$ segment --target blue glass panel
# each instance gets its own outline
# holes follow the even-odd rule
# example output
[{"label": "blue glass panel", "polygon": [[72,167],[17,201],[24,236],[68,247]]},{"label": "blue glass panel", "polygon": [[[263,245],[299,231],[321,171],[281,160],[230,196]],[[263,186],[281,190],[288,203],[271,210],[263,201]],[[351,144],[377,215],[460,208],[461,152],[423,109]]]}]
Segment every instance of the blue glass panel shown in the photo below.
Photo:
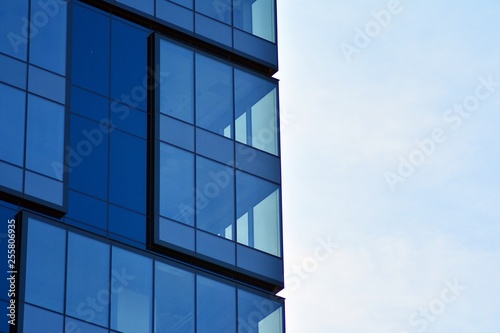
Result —
[{"label": "blue glass panel", "polygon": [[196,100],[196,125],[216,133],[230,138],[233,137],[232,131],[233,119],[233,82],[232,67],[226,64],[209,57],[198,54],[196,54],[196,89],[197,93]]},{"label": "blue glass panel", "polygon": [[[70,232],[68,236],[67,288],[66,299],[66,313],[76,318],[104,326],[108,326],[108,321],[110,289],[110,246],[92,239]],[[121,276],[122,280],[126,281],[126,276]]]},{"label": "blue glass panel", "polygon": [[212,332],[236,332],[236,296],[235,287],[198,275],[197,280],[197,331],[205,333]]},{"label": "blue glass panel", "polygon": [[194,155],[185,151],[166,144],[160,144],[160,196],[159,200],[160,204],[160,215],[189,225],[194,226],[194,190],[195,186],[194,177]]},{"label": "blue glass panel", "polygon": [[147,138],[147,114],[144,112],[119,103],[111,102],[111,120],[112,126],[116,128],[127,132],[143,138]]},{"label": "blue glass panel", "polygon": [[[184,6],[191,9],[193,8],[193,0],[170,0],[170,1]],[[158,0],[160,1],[162,0]]]},{"label": "blue glass panel", "polygon": [[274,155],[278,155],[278,122],[277,99],[277,84],[273,82],[247,72],[235,69],[235,137],[237,141],[247,144]]},{"label": "blue glass panel", "polygon": [[164,242],[183,248],[193,251],[195,250],[195,229],[186,225],[169,220],[168,219],[160,218],[159,225],[159,239]]},{"label": "blue glass panel", "polygon": [[[65,325],[64,325],[66,333],[109,333],[108,329],[103,328],[95,325],[78,320],[68,317],[66,317]],[[58,330],[57,332],[53,332],[56,333],[60,333]]]},{"label": "blue glass panel", "polygon": [[117,204],[134,210],[141,213],[145,213],[146,207],[146,141],[118,131],[113,131],[111,135],[110,168],[110,190],[109,188],[110,201]]},{"label": "blue glass panel", "polygon": [[22,192],[23,180],[23,169],[0,161],[0,175],[2,175],[0,178],[0,185],[10,188],[17,191]]},{"label": "blue glass panel", "polygon": [[73,83],[106,96],[109,94],[109,81],[110,31],[110,20],[109,15],[104,15],[99,12],[77,5],[73,6],[73,26],[72,39],[79,42],[72,44],[72,81]]},{"label": "blue glass panel", "polygon": [[192,31],[194,30],[194,16],[192,10],[185,8],[170,2],[166,0],[157,0],[156,5],[156,14],[157,18],[161,19],[169,23],[171,23],[187,30]]},{"label": "blue glass panel", "polygon": [[48,201],[58,205],[63,205],[63,183],[60,181],[27,171],[26,170],[25,179],[25,193],[32,196],[36,197],[40,199]]},{"label": "blue glass panel", "polygon": [[67,20],[67,5],[65,1],[48,0],[46,1],[31,1],[31,24],[39,27],[38,32],[30,37],[30,62],[34,64],[62,75],[65,75],[66,59],[66,42]]},{"label": "blue glass panel", "polygon": [[275,30],[275,0],[238,0],[234,2],[234,26],[261,38],[265,39],[271,42],[275,42],[276,33]]},{"label": "blue glass panel", "polygon": [[190,272],[156,261],[155,266],[155,333],[171,332],[186,333],[195,333],[195,328],[194,324],[195,316],[195,295],[194,274]]},{"label": "blue glass panel", "polygon": [[26,164],[27,168],[57,179],[62,180],[61,164],[63,166],[64,150],[64,122],[65,110],[63,106],[29,94],[28,99],[28,117],[27,132],[26,155]]},{"label": "blue glass panel", "polygon": [[69,191],[69,204],[67,217],[101,229],[106,229],[107,221],[107,206],[105,202],[80,193],[72,191]]},{"label": "blue glass panel", "polygon": [[117,247],[112,247],[112,274],[114,278],[111,287],[111,328],[125,332],[151,332],[152,328],[152,308],[153,304],[152,293],[153,274],[152,259],[122,249]]},{"label": "blue glass panel", "polygon": [[0,26],[0,52],[2,52],[23,60],[26,60],[27,56],[28,34],[28,0],[24,0],[22,1],[10,1],[4,2],[0,8],[0,16],[2,19],[2,23]]},{"label": "blue glass panel", "polygon": [[216,0],[212,1],[202,0],[195,0],[195,7],[196,11],[230,25],[232,21],[232,0]]},{"label": "blue glass panel", "polygon": [[230,165],[234,165],[234,141],[218,135],[216,135],[210,132],[198,129],[196,131],[196,153],[216,160],[222,163]]},{"label": "blue glass panel", "polygon": [[0,159],[6,161],[13,163],[20,166],[23,166],[24,155],[25,111],[25,103],[26,94],[22,91],[11,87],[4,84],[0,84],[0,142],[3,142],[0,146]]},{"label": "blue glass panel", "polygon": [[108,164],[108,141],[107,128],[95,122],[80,117],[75,115],[71,115],[70,147],[67,151],[67,163],[69,175],[69,185],[71,189],[81,191],[104,200],[107,200]]},{"label": "blue glass panel", "polygon": [[[108,119],[109,113],[109,104],[108,99],[102,97],[98,95],[82,89],[72,86],[71,89],[71,112],[76,113],[83,116],[94,120],[99,122],[103,121],[104,123]],[[114,112],[119,113],[120,111],[119,109],[115,109]]]},{"label": "blue glass panel", "polygon": [[0,68],[3,68],[0,72],[0,81],[8,83],[13,85],[22,89],[26,89],[26,82],[27,64],[13,58],[0,54]]},{"label": "blue glass panel", "polygon": [[194,152],[194,127],[191,125],[185,123],[166,116],[160,115],[160,140],[170,143],[189,150]]},{"label": "blue glass panel", "polygon": [[237,257],[238,269],[244,270],[247,274],[256,275],[260,278],[264,277],[271,280],[275,285],[283,285],[283,260],[280,258],[251,248],[247,246],[237,244]]},{"label": "blue glass panel", "polygon": [[63,316],[59,314],[42,309],[26,304],[24,308],[23,332],[26,333],[54,332],[63,332]]},{"label": "blue glass panel", "polygon": [[126,5],[131,7],[148,14],[153,15],[154,11],[154,0],[116,0],[117,2],[122,3]]},{"label": "blue glass panel", "polygon": [[[112,43],[111,50],[112,54],[111,97],[127,105],[144,110],[147,110],[147,96],[148,92],[147,71],[147,40],[149,32],[116,19],[112,19]],[[144,3],[144,0],[134,1]]]},{"label": "blue glass panel", "polygon": [[234,198],[234,172],[232,168],[201,157],[197,157],[196,162],[196,196],[197,228],[201,229],[228,239],[234,239],[234,223],[235,219]]},{"label": "blue glass panel", "polygon": [[[229,26],[214,19],[198,14],[195,14],[195,30],[196,34],[200,35],[207,38],[211,40],[230,47],[232,46],[232,28]],[[207,5],[212,2],[206,1]]]},{"label": "blue glass panel", "polygon": [[235,265],[236,260],[235,243],[226,239],[210,234],[206,233],[202,231],[197,231],[196,242],[196,247],[197,253],[212,259],[218,260],[227,263],[231,265]]},{"label": "blue glass panel", "polygon": [[274,255],[280,256],[281,252],[281,241],[280,202],[279,185],[261,179],[242,172],[236,171],[237,207],[237,240],[238,242]]},{"label": "blue glass panel", "polygon": [[30,303],[44,307],[59,312],[64,312],[64,292],[66,253],[66,231],[48,224],[29,218],[28,229],[26,264],[26,275],[25,300]]},{"label": "blue glass panel", "polygon": [[36,67],[30,65],[29,70],[29,74],[28,89],[29,91],[42,96],[63,104],[65,103],[66,83],[65,78],[60,76]]},{"label": "blue glass panel", "polygon": [[160,112],[185,121],[193,124],[194,116],[194,52],[191,50],[174,43],[162,39],[160,42],[160,97]]},{"label": "blue glass panel", "polygon": [[146,216],[113,205],[109,205],[109,231],[116,234],[135,240],[142,243],[146,243]]},{"label": "blue glass panel", "polygon": [[239,289],[238,292],[238,332],[243,333],[263,333],[267,332],[282,333],[284,325],[283,318],[283,306],[280,302],[255,294]]},{"label": "blue glass panel", "polygon": [[236,143],[236,164],[238,168],[245,171],[272,181],[278,183],[281,181],[281,173],[280,158],[278,157],[253,148],[242,144]]},{"label": "blue glass panel", "polygon": [[266,63],[273,68],[277,69],[278,63],[278,58],[277,45],[266,40],[257,37],[245,32],[235,29],[234,32],[234,49],[256,58],[258,61]]}]

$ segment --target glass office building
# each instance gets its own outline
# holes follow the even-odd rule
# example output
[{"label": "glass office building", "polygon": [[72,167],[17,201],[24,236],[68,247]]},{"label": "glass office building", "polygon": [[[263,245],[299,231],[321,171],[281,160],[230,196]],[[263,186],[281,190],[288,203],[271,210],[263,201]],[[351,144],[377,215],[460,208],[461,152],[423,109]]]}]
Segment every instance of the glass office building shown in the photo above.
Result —
[{"label": "glass office building", "polygon": [[278,84],[272,76],[277,70],[276,0],[5,0],[0,9],[0,226],[1,267],[0,306],[4,309],[0,332],[63,332],[284,333],[284,301],[275,294],[283,288],[283,264]]}]

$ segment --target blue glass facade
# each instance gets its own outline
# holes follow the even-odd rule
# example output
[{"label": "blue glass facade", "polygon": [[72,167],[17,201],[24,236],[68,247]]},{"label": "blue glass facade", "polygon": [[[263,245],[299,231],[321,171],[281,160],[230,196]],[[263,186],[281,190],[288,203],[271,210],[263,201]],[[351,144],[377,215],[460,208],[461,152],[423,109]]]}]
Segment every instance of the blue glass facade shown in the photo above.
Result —
[{"label": "blue glass facade", "polygon": [[[1,263],[5,276],[0,285],[7,292],[13,285],[7,278],[14,273],[16,289],[12,296],[1,292],[0,304],[5,309],[14,301],[16,326],[2,320],[0,331],[23,332],[284,332],[284,304],[275,293],[283,288],[283,278],[278,83],[271,76],[277,69],[276,19],[275,0],[140,0],[93,1],[23,0],[7,4],[0,9],[0,226],[0,247],[4,253],[15,250],[14,270],[6,260]],[[9,235],[9,224],[17,227]]]}]

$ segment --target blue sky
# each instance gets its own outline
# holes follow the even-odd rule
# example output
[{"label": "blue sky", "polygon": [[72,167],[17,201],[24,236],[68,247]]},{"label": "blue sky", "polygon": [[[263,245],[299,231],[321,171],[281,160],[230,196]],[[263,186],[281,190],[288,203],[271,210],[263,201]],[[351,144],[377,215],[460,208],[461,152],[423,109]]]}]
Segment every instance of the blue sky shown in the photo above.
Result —
[{"label": "blue sky", "polygon": [[437,332],[441,333],[500,332],[500,176],[500,33],[500,2],[491,0],[477,1],[458,1],[404,0],[398,1],[288,0],[278,2],[280,61],[279,73],[282,120],[282,152],[286,279],[287,287],[280,295],[287,298],[287,332],[384,333]]}]

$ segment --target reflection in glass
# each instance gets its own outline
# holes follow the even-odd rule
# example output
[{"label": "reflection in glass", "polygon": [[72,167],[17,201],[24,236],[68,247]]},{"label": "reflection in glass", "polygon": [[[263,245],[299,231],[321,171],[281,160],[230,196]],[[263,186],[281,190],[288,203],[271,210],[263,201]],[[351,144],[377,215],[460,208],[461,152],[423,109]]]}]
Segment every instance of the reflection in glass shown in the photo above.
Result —
[{"label": "reflection in glass", "polygon": [[194,173],[194,155],[178,148],[162,143],[160,144],[160,194],[159,203],[160,215],[189,225],[194,226],[194,190],[195,186]]},{"label": "reflection in glass", "polygon": [[[93,323],[108,327],[110,287],[110,246],[90,238],[86,237],[70,232],[68,236],[67,286],[66,299],[66,313],[71,316]],[[127,281],[122,277],[121,281],[122,285]]]},{"label": "reflection in glass", "polygon": [[33,219],[29,218],[27,254],[26,255],[26,278],[25,301],[56,311],[64,312],[64,288],[65,272],[66,232],[62,229],[50,225]]},{"label": "reflection in glass", "polygon": [[235,70],[235,103],[236,111],[235,132],[236,140],[275,155],[278,155],[278,135],[277,102],[276,83],[264,79],[240,70]]},{"label": "reflection in glass", "polygon": [[235,331],[236,325],[236,292],[234,287],[199,275],[197,275],[197,331],[201,333],[210,333],[214,332],[223,333],[231,333]]},{"label": "reflection in glass", "polygon": [[190,272],[156,261],[155,267],[155,333],[195,333],[195,297],[194,274]]},{"label": "reflection in glass", "polygon": [[112,247],[112,272],[111,295],[111,328],[119,331],[128,332],[151,332],[152,328],[151,317],[152,319],[152,259],[116,247]]},{"label": "reflection in glass", "polygon": [[277,256],[281,256],[280,213],[280,203],[279,186],[275,184],[239,171],[236,172],[237,192],[237,241],[242,244],[246,245]]},{"label": "reflection in glass", "polygon": [[233,89],[232,68],[231,66],[216,60],[196,53],[196,125],[216,133],[230,138],[232,137],[233,109]]},{"label": "reflection in glass", "polygon": [[195,4],[196,6],[196,11],[203,14],[225,23],[230,25],[232,21],[231,15],[232,15],[232,0],[196,0]]},{"label": "reflection in glass", "polygon": [[283,313],[282,304],[273,300],[239,289],[238,292],[238,333],[279,333],[283,332]]},{"label": "reflection in glass", "polygon": [[64,142],[64,107],[60,105],[30,94],[28,97],[28,115],[26,153],[26,166],[30,169],[38,172],[50,177],[62,180],[63,175],[62,171]]},{"label": "reflection in glass", "polygon": [[233,239],[234,207],[234,172],[232,168],[209,160],[201,157],[197,157],[196,164],[196,180],[197,226],[198,228],[229,239]]},{"label": "reflection in glass", "polygon": [[235,27],[267,40],[274,43],[276,34],[275,31],[275,0],[234,0],[234,23]]},{"label": "reflection in glass", "polygon": [[160,112],[193,124],[194,116],[194,52],[171,42],[164,40],[160,40],[160,69],[159,74],[161,82],[160,89]]}]

